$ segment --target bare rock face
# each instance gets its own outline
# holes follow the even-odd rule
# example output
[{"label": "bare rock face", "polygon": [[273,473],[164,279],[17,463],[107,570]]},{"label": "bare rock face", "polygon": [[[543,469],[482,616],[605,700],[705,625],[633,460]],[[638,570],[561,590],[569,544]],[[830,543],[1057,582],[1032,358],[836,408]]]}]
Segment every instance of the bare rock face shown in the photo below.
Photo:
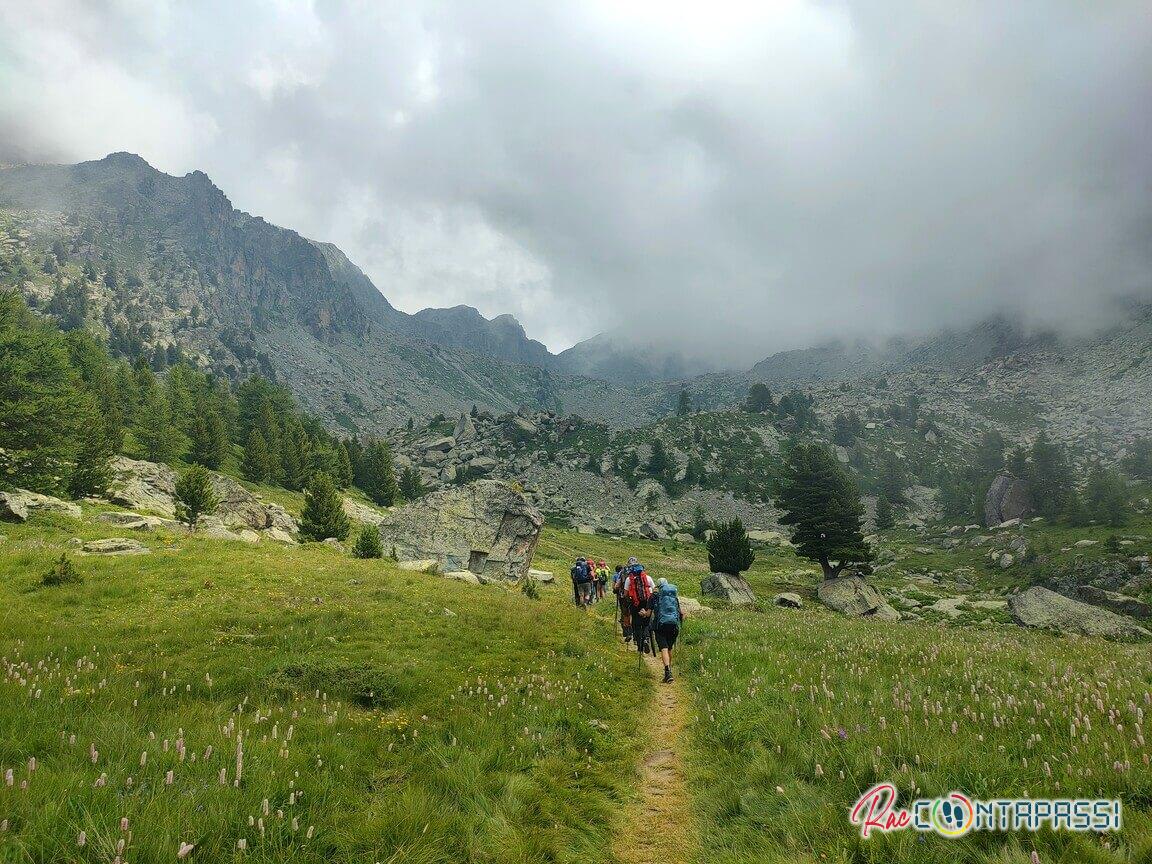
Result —
[{"label": "bare rock face", "polygon": [[701,580],[701,596],[715,598],[731,605],[750,605],[756,603],[756,598],[746,579],[740,576],[717,572],[709,575]]},{"label": "bare rock face", "polygon": [[989,527],[996,527],[1007,521],[1022,519],[1032,514],[1034,508],[1027,482],[1005,474],[996,477],[990,486],[985,498],[984,507],[985,524]]},{"label": "bare rock face", "polygon": [[0,493],[0,521],[23,522],[36,512],[57,512],[77,519],[81,517],[81,510],[78,505],[54,497],[20,489]]},{"label": "bare rock face", "polygon": [[824,580],[819,586],[817,595],[820,602],[832,609],[851,617],[872,618],[887,621],[900,621],[900,613],[891,606],[878,591],[861,576],[843,576],[837,578]]},{"label": "bare rock face", "polygon": [[482,480],[462,486],[442,490],[386,512],[378,525],[385,552],[395,551],[399,560],[437,559],[442,572],[468,571],[479,576],[516,580],[527,574],[544,519],[521,493],[500,481]]},{"label": "bare rock face", "polygon": [[137,541],[129,538],[108,538],[89,541],[83,544],[82,551],[89,554],[109,554],[113,555],[136,554],[147,554],[151,551],[145,546]]},{"label": "bare rock face", "polygon": [[1108,610],[1072,599],[1042,587],[1033,587],[1009,598],[1009,610],[1014,620],[1022,626],[1053,629],[1063,632],[1123,641],[1140,640],[1152,638],[1152,633],[1131,619]]},{"label": "bare rock face", "polygon": [[1079,585],[1076,592],[1076,598],[1091,605],[1102,607],[1121,615],[1125,615],[1142,620],[1152,620],[1152,604],[1141,599],[1116,592],[1110,591],[1091,585]]}]

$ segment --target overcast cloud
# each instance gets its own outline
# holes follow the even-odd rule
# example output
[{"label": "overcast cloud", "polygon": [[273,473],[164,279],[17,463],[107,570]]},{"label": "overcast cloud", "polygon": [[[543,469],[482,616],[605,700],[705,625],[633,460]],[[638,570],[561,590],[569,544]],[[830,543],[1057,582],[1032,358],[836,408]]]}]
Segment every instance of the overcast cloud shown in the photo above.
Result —
[{"label": "overcast cloud", "polygon": [[204,169],[240,208],[341,247],[400,309],[468,303],[490,316],[510,311],[554,350],[618,324],[740,363],[833,334],[879,335],[968,323],[996,311],[1021,312],[1032,325],[1094,326],[1109,315],[1114,297],[1150,294],[1152,267],[1152,15],[1145,0],[938,3],[637,0],[329,3],[0,0],[0,161],[79,161],[129,149],[171,174]]}]

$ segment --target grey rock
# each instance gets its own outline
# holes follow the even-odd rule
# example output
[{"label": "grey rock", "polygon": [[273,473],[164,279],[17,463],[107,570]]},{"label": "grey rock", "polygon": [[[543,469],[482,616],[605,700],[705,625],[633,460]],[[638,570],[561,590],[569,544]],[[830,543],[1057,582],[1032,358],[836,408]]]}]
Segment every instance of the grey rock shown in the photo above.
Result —
[{"label": "grey rock", "polygon": [[336,537],[330,537],[321,541],[322,545],[328,546],[338,551],[343,552],[345,547]]},{"label": "grey rock", "polygon": [[660,541],[667,540],[669,535],[667,529],[662,525],[656,522],[646,521],[639,526],[639,534],[646,539],[654,541]]},{"label": "grey rock", "polygon": [[1078,601],[1037,585],[1009,598],[1008,607],[1014,621],[1022,626],[1052,629],[1062,632],[1126,641],[1152,638],[1152,633],[1131,619],[1102,608]]},{"label": "grey rock", "polygon": [[0,493],[0,521],[17,522],[24,522],[32,515],[38,512],[55,512],[77,519],[81,518],[81,510],[78,505],[54,497],[20,489]]},{"label": "grey rock", "polygon": [[175,526],[179,524],[171,520],[166,520],[159,517],[142,515],[137,513],[124,511],[126,512],[107,512],[96,515],[96,521],[134,530],[150,530],[166,526]]},{"label": "grey rock", "polygon": [[687,617],[704,612],[712,611],[711,607],[705,605],[695,598],[685,597],[680,597],[680,602],[681,612]]},{"label": "grey rock", "polygon": [[436,559],[444,572],[468,570],[480,576],[489,575],[512,580],[521,578],[528,571],[544,519],[522,493],[499,481],[481,480],[462,486],[433,492],[414,502],[389,510],[379,524],[384,549],[395,549],[399,557],[406,559]]},{"label": "grey rock", "polygon": [[1024,481],[1006,474],[1001,474],[994,479],[985,495],[984,510],[985,524],[992,528],[1006,521],[1025,517],[1031,515],[1033,507],[1028,484]]},{"label": "grey rock", "polygon": [[137,541],[129,538],[107,538],[85,542],[81,548],[83,552],[91,554],[110,554],[114,555],[125,554],[148,554],[150,550]]},{"label": "grey rock", "polygon": [[776,595],[773,600],[774,605],[783,607],[800,609],[803,605],[803,601],[799,594],[792,592],[783,592]]},{"label": "grey rock", "polygon": [[469,584],[478,585],[482,584],[480,578],[475,574],[470,571],[465,570],[461,571],[451,571],[443,573],[444,578]]},{"label": "grey rock", "polygon": [[430,574],[439,572],[440,566],[438,559],[425,559],[403,560],[397,562],[397,568],[405,571],[426,573]]},{"label": "grey rock", "polygon": [[363,524],[373,525],[379,522],[383,515],[382,511],[357,501],[345,495],[342,500],[342,508],[347,516],[353,521]]},{"label": "grey rock", "polygon": [[553,572],[534,569],[529,569],[528,574],[529,577],[534,579],[541,584],[549,584],[554,582],[555,578]]},{"label": "grey rock", "polygon": [[476,436],[477,432],[475,424],[468,413],[462,412],[459,417],[452,437],[458,443],[463,443],[472,441]]},{"label": "grey rock", "polygon": [[714,598],[732,605],[750,605],[756,602],[755,596],[746,579],[740,576],[722,573],[712,573],[701,580],[701,592],[702,596]]},{"label": "grey rock", "polygon": [[886,621],[896,621],[900,619],[900,613],[893,608],[873,586],[860,576],[845,576],[822,581],[818,589],[818,599],[825,605],[848,616],[874,618]]}]

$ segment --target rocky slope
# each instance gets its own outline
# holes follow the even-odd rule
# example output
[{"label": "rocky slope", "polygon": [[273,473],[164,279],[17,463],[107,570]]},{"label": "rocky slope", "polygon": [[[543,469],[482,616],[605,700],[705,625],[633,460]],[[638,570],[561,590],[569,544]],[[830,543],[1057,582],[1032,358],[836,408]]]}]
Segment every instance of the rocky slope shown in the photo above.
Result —
[{"label": "rocky slope", "polygon": [[122,153],[75,166],[20,166],[0,170],[0,285],[15,285],[37,307],[69,325],[105,331],[115,353],[147,356],[158,368],[180,355],[234,379],[257,372],[286,382],[309,410],[348,430],[383,431],[410,417],[479,405],[503,411],[525,405],[609,415],[623,402],[607,384],[513,361],[544,362],[548,353],[507,316],[489,322],[468,310],[434,310],[412,317],[393,308],[370,280],[333,245],[318,243],[233,208],[226,196],[201,171],[177,178],[158,172],[137,156]]}]

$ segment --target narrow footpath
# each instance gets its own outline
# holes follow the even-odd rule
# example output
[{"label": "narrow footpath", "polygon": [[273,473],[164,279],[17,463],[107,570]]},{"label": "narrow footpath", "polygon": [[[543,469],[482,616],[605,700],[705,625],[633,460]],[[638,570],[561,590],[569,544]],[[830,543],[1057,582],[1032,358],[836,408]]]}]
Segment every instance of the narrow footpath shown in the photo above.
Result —
[{"label": "narrow footpath", "polygon": [[[637,795],[627,808],[616,834],[613,852],[619,864],[686,864],[694,859],[698,841],[682,759],[686,746],[686,729],[688,718],[688,696],[683,692],[680,681],[669,684],[656,683],[654,696],[643,721],[643,728],[649,735],[649,747],[642,757]],[[657,658],[644,654],[648,672],[658,682],[663,673],[663,667]]]}]

